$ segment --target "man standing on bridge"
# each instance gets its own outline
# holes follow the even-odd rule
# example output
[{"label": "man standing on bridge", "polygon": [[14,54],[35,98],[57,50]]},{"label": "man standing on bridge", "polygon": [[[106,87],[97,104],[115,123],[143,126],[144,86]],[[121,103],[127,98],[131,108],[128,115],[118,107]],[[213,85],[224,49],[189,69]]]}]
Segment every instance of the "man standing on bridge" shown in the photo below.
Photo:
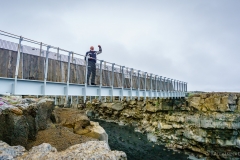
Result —
[{"label": "man standing on bridge", "polygon": [[88,66],[87,81],[88,86],[89,84],[89,78],[92,73],[91,84],[92,85],[96,85],[95,82],[96,69],[96,65],[97,55],[101,53],[102,53],[102,49],[100,45],[98,45],[99,49],[99,51],[94,51],[94,47],[92,46],[90,47],[90,51],[86,52],[86,54],[85,61],[87,56],[88,58]]}]

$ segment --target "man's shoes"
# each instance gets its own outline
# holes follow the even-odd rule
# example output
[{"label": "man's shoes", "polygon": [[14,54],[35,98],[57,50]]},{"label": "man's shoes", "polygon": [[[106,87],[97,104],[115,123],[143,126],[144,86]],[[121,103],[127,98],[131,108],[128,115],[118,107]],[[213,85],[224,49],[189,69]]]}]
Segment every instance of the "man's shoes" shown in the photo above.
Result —
[{"label": "man's shoes", "polygon": [[97,85],[95,83],[91,83],[91,85]]}]

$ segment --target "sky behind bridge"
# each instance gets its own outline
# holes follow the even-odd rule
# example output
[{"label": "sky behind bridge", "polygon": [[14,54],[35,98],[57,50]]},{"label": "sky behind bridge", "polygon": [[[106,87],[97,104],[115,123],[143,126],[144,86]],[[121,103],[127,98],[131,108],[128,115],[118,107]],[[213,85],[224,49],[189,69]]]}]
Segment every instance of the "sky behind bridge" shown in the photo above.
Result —
[{"label": "sky behind bridge", "polygon": [[[46,1],[48,0],[35,1],[23,0],[19,1],[1,0],[1,14],[0,29],[15,34],[46,43],[82,54],[86,53],[91,45],[95,46],[96,50],[98,44],[102,45],[103,53],[98,58],[121,65],[163,76],[188,82],[188,90],[195,91],[240,91],[240,75],[238,72],[240,68],[240,4],[240,0],[194,0],[170,0],[166,1],[162,0],[153,0],[143,1],[135,0],[127,1],[97,0],[89,1],[78,0],[64,1],[56,0]],[[5,38],[0,35],[1,40]]]}]

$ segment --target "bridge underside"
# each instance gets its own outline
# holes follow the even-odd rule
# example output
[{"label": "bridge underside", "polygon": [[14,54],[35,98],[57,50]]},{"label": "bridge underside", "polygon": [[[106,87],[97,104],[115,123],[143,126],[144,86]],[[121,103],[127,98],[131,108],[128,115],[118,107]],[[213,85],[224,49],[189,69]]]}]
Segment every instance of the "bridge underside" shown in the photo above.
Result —
[{"label": "bridge underside", "polygon": [[[17,79],[16,83],[14,78],[0,78],[0,94],[7,95],[5,94],[20,95],[37,95],[60,96],[108,96],[131,97],[141,97],[158,98],[156,97],[165,98],[174,98],[185,97],[185,92],[175,91],[158,91],[154,90],[150,91],[141,90],[125,88],[115,88],[103,86],[86,86],[83,84],[69,84],[58,82],[49,82],[47,81],[44,85],[44,81],[30,80],[22,79]],[[46,85],[45,87],[43,86]]]}]

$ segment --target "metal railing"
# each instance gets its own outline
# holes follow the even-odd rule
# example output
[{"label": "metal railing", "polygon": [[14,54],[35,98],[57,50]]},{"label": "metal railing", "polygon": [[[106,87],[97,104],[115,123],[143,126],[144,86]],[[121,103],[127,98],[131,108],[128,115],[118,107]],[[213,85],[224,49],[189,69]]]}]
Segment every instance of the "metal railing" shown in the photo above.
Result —
[{"label": "metal railing", "polygon": [[[172,97],[170,98],[184,97],[187,90],[187,83],[182,81],[177,80],[149,73],[112,63],[102,60],[97,59],[96,68],[96,82],[97,86],[94,86],[97,90],[96,96],[99,96],[99,100],[101,100],[103,87],[109,87],[109,96],[112,98],[118,94],[114,93],[117,88],[120,92],[118,93],[122,100],[125,95],[124,93],[127,89],[128,93],[128,97],[131,99],[135,96],[139,98],[143,96],[144,98],[148,97],[152,98],[161,97],[165,98]],[[34,80],[43,80],[42,95],[47,95],[46,91],[48,82],[51,81],[57,82],[57,80],[48,79],[49,67],[49,61],[50,49],[55,49],[57,58],[53,59],[60,62],[60,78],[60,82],[65,81],[66,84],[64,93],[67,98],[69,94],[70,77],[71,71],[75,66],[75,74],[72,79],[76,80],[71,80],[71,84],[84,84],[82,95],[84,96],[84,101],[86,99],[88,88],[92,88],[93,86],[88,86],[87,84],[88,62],[88,58],[86,58],[86,62],[82,64],[77,64],[77,61],[84,61],[85,55],[80,54],[57,47],[23,37],[0,30],[0,35],[5,36],[19,40],[18,44],[16,65],[14,79],[12,94],[17,94],[17,84],[20,78],[25,79],[30,79],[23,76],[24,72],[24,62],[23,47],[22,42],[27,42],[32,43],[39,46],[39,56],[44,57],[43,61],[44,71],[43,79],[39,78]],[[65,55],[60,54],[60,51],[68,53],[67,60],[65,63],[62,59]],[[21,61],[21,70],[22,76],[19,75],[20,61]],[[62,73],[64,65],[67,66],[67,70]],[[44,56],[44,52],[43,47],[46,47],[45,56]],[[84,58],[73,58],[76,56],[82,57]]]}]

